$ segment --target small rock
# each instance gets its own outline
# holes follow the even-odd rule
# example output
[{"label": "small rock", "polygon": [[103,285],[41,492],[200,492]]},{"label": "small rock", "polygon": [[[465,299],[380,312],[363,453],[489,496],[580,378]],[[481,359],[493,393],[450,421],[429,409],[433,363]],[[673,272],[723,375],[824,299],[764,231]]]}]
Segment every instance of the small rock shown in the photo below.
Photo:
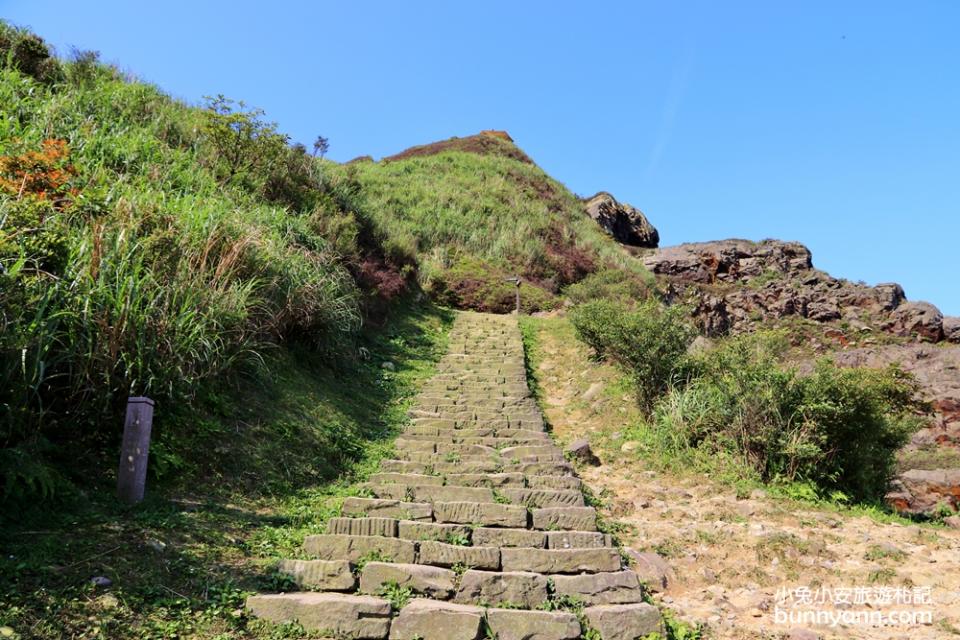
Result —
[{"label": "small rock", "polygon": [[159,540],[153,539],[149,539],[146,541],[146,545],[155,551],[159,553],[163,553],[167,547],[166,543]]},{"label": "small rock", "polygon": [[947,527],[955,529],[960,529],[960,515],[955,515],[944,518],[943,522]]},{"label": "small rock", "polygon": [[111,594],[105,594],[96,599],[96,601],[101,608],[106,609],[113,609],[117,608],[120,604],[119,599],[115,596]]},{"label": "small rock", "polygon": [[583,463],[593,465],[599,465],[600,461],[592,451],[589,442],[585,439],[581,438],[574,441],[567,446],[565,450],[565,454]]},{"label": "small rock", "polygon": [[701,575],[710,583],[716,583],[718,579],[718,576],[715,571],[708,567],[705,567],[700,570]]},{"label": "small rock", "polygon": [[603,389],[603,384],[599,382],[596,382],[591,385],[583,395],[582,398],[584,401],[588,402],[595,398]]},{"label": "small rock", "polygon": [[385,361],[381,364],[381,368],[388,371],[395,371],[396,368],[395,364],[389,361]]},{"label": "small rock", "polygon": [[104,576],[96,576],[90,579],[90,583],[96,587],[102,588],[106,588],[112,586],[112,580]]},{"label": "small rock", "polygon": [[815,632],[805,629],[793,629],[785,636],[785,640],[819,640],[820,636]]},{"label": "small rock", "polygon": [[665,559],[657,553],[649,552],[639,552],[629,548],[624,548],[624,552],[630,561],[630,567],[637,575],[642,582],[653,592],[661,592],[667,590],[674,579],[674,573]]},{"label": "small rock", "polygon": [[629,453],[635,451],[639,446],[639,442],[635,441],[628,441],[621,446],[620,450],[625,453]]}]

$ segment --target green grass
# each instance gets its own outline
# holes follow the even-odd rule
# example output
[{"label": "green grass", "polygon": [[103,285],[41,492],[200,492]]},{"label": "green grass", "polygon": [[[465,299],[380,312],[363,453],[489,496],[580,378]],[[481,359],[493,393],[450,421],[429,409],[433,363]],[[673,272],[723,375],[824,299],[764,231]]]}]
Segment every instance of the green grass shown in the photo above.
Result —
[{"label": "green grass", "polygon": [[[247,618],[241,607],[248,592],[283,588],[270,568],[277,557],[295,557],[305,535],[322,532],[327,519],[338,514],[341,502],[390,450],[390,441],[404,420],[409,399],[443,351],[450,314],[431,307],[409,306],[397,309],[390,324],[370,331],[362,343],[371,358],[348,367],[332,368],[295,346],[277,348],[266,371],[234,388],[225,388],[201,418],[205,427],[192,445],[211,455],[207,464],[172,468],[148,484],[147,500],[137,507],[120,506],[112,494],[112,470],[105,471],[91,489],[62,496],[59,502],[24,513],[0,527],[0,626],[9,626],[22,638],[301,638],[298,628],[266,626]],[[109,589],[95,589],[88,580],[101,574],[114,582]],[[393,373],[379,367],[385,359],[397,365]],[[334,457],[331,446],[342,450]]]},{"label": "green grass", "polygon": [[[586,215],[579,199],[535,165],[504,153],[473,153],[453,147],[436,147],[439,152],[377,163],[368,162],[328,167],[332,174],[343,180],[355,181],[389,253],[418,256],[421,281],[429,287],[442,282],[450,286],[448,272],[467,258],[476,276],[489,283],[502,276],[519,275],[534,287],[553,292],[607,263],[645,274],[639,262],[631,258]],[[510,142],[493,139],[494,146],[517,150]],[[457,283],[467,276],[457,275]]]}]

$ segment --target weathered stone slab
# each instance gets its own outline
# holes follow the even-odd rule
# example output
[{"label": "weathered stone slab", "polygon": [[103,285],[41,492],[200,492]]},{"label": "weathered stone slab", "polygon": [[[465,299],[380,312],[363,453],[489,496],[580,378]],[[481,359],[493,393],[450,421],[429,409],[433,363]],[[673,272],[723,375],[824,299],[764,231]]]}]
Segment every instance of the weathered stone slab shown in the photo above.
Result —
[{"label": "weathered stone slab", "polygon": [[575,640],[580,638],[581,626],[577,618],[573,613],[565,612],[530,611],[507,609],[489,609],[487,613],[487,623],[491,632],[499,640]]},{"label": "weathered stone slab", "polygon": [[394,619],[389,636],[390,640],[475,640],[479,637],[484,610],[479,607],[422,599],[415,599],[401,609],[398,616]]},{"label": "weathered stone slab", "polygon": [[525,475],[518,473],[485,473],[481,474],[469,473],[461,474],[449,474],[445,476],[447,485],[456,486],[501,488],[510,486],[521,487],[525,486]]},{"label": "weathered stone slab", "polygon": [[531,507],[539,508],[576,506],[584,506],[584,495],[579,491],[543,489],[515,488],[505,488],[499,491],[514,504],[521,504]]},{"label": "weathered stone slab", "polygon": [[394,562],[409,563],[415,562],[416,556],[416,548],[414,543],[408,540],[375,536],[362,536],[321,534],[306,536],[303,545],[304,552],[312,557],[324,560],[343,560],[354,562],[372,553],[377,553],[383,558],[387,558]]},{"label": "weathered stone slab", "polygon": [[582,600],[586,605],[613,604],[625,604],[642,602],[644,594],[636,574],[628,569],[623,571],[576,575],[557,575],[553,576],[555,592],[562,595],[574,596]]},{"label": "weathered stone slab", "polygon": [[431,465],[423,463],[413,462],[405,460],[389,459],[385,459],[380,461],[380,470],[386,472],[409,473],[425,474],[431,469]]},{"label": "weathered stone slab", "polygon": [[446,600],[454,595],[456,574],[451,570],[420,564],[397,564],[381,562],[368,562],[363,568],[360,578],[360,592],[372,594],[378,594],[383,586],[388,583],[394,583],[401,587],[410,589],[416,594],[436,599]]},{"label": "weathered stone slab", "polygon": [[351,535],[397,537],[398,519],[377,517],[363,518],[356,518],[338,517],[329,519],[325,532],[329,534]]},{"label": "weathered stone slab", "polygon": [[280,561],[277,567],[278,572],[291,578],[300,588],[331,591],[352,591],[356,584],[356,580],[351,570],[351,565],[345,560],[297,560],[285,559]]},{"label": "weathered stone slab", "polygon": [[536,608],[545,602],[548,596],[548,580],[546,576],[529,572],[505,572],[468,570],[461,576],[459,588],[454,597],[455,602],[485,606],[512,605],[527,608]]},{"label": "weathered stone slab", "polygon": [[493,547],[460,546],[434,541],[425,541],[420,543],[418,563],[447,567],[451,567],[458,564],[474,568],[495,570],[500,568],[500,549]]},{"label": "weathered stone slab", "polygon": [[436,452],[436,442],[425,440],[417,440],[402,438],[398,438],[394,443],[397,451],[412,452],[427,453],[432,454]]},{"label": "weathered stone slab", "polygon": [[531,475],[526,477],[527,487],[541,489],[574,490],[581,490],[582,486],[582,482],[579,478],[571,476]]},{"label": "weathered stone slab", "polygon": [[561,450],[556,445],[550,444],[545,444],[541,445],[519,445],[502,449],[500,453],[505,458],[521,458],[532,455],[549,455],[562,454]]},{"label": "weathered stone slab", "polygon": [[433,463],[432,468],[435,472],[441,475],[447,475],[459,473],[496,473],[501,471],[502,463],[492,458],[487,460],[477,461],[446,462],[442,461]]},{"label": "weathered stone slab", "polygon": [[596,510],[592,507],[557,507],[536,509],[532,510],[532,526],[536,529],[561,529],[583,531],[596,531]]},{"label": "weathered stone slab", "polygon": [[526,529],[498,528],[489,528],[479,527],[473,530],[473,543],[477,546],[518,547],[545,548],[547,543],[547,533],[540,531],[534,531]]},{"label": "weathered stone slab", "polygon": [[393,499],[383,499],[350,497],[344,500],[342,510],[343,515],[350,516],[363,516],[386,517],[408,520],[432,520],[432,505],[425,503],[415,503],[405,502]]},{"label": "weathered stone slab", "polygon": [[512,471],[524,473],[528,476],[538,475],[561,476],[574,476],[575,472],[572,466],[567,462],[533,462],[525,463],[521,462],[520,464],[504,466],[504,471]]},{"label": "weathered stone slab", "polygon": [[418,485],[443,485],[444,479],[440,476],[422,474],[390,473],[377,473],[371,475],[369,479],[370,484],[376,485],[387,484]]},{"label": "weathered stone slab", "polygon": [[452,502],[439,502],[434,504],[435,516],[436,521],[463,524],[477,524],[487,526],[522,528],[526,527],[528,515],[526,509],[521,506],[492,503]]},{"label": "weathered stone slab", "polygon": [[454,536],[471,540],[472,530],[468,525],[404,521],[399,521],[398,534],[400,538],[419,541],[426,540],[449,542]]},{"label": "weathered stone slab", "polygon": [[643,637],[653,633],[663,633],[660,613],[655,607],[646,603],[635,604],[609,605],[601,605],[585,608],[584,614],[590,626],[598,631],[604,640],[634,640],[639,637]]},{"label": "weathered stone slab", "polygon": [[388,601],[375,597],[328,593],[305,592],[299,593],[257,595],[247,598],[246,606],[254,616],[276,623],[297,622],[308,631],[323,631],[339,637],[361,640],[383,640],[387,637],[391,624],[390,618],[391,607]]},{"label": "weathered stone slab", "polygon": [[440,486],[420,486],[411,488],[415,500],[422,502],[467,502],[490,503],[494,502],[494,496],[491,489],[482,487]]},{"label": "weathered stone slab", "polygon": [[561,549],[557,550],[541,549],[505,548],[501,550],[503,571],[528,571],[540,573],[588,573],[620,571],[621,567],[621,558],[617,549],[610,548],[590,549]]},{"label": "weathered stone slab", "polygon": [[563,549],[608,547],[612,546],[612,542],[607,535],[599,532],[573,531],[550,531],[546,533],[547,539],[547,548],[552,549]]}]

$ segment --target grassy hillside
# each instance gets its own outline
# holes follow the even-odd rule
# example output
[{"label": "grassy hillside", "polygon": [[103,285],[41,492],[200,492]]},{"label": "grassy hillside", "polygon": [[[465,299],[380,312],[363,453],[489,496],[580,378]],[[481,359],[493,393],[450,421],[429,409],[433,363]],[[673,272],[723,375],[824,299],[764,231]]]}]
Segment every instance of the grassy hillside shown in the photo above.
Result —
[{"label": "grassy hillside", "polygon": [[353,360],[357,333],[365,317],[381,319],[388,301],[403,292],[408,280],[400,265],[389,265],[350,189],[327,179],[307,150],[293,144],[257,111],[222,98],[211,99],[204,109],[188,106],[99,62],[93,53],[77,53],[71,61],[57,60],[39,37],[0,23],[0,379],[0,472],[4,498],[50,495],[64,478],[84,480],[89,456],[116,449],[119,416],[128,395],[149,395],[157,401],[161,432],[173,407],[190,407],[211,381],[246,375],[263,368],[275,346],[293,341],[330,363]]},{"label": "grassy hillside", "polygon": [[524,298],[529,310],[557,305],[556,294],[564,287],[606,267],[617,266],[643,273],[642,268],[633,260],[585,214],[581,201],[561,184],[547,175],[510,141],[490,132],[413,148],[379,162],[360,161],[329,168],[333,175],[356,182],[366,210],[372,219],[389,254],[416,256],[421,282],[443,300],[477,309],[501,311],[512,306],[512,288],[502,283],[503,278],[519,274],[527,283]]}]

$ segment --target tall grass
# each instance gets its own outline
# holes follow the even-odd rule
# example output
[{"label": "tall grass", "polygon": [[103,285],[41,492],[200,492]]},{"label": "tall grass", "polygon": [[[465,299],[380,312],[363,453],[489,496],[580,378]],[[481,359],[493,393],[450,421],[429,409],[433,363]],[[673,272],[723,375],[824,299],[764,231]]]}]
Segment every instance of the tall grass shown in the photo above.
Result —
[{"label": "tall grass", "polygon": [[[351,339],[361,324],[363,295],[351,270],[362,250],[355,239],[336,245],[325,232],[341,218],[353,220],[340,207],[347,199],[322,183],[319,167],[267,124],[255,123],[273,151],[237,180],[225,179],[212,128],[211,112],[175,102],[153,87],[127,78],[87,56],[72,62],[58,61],[38,49],[43,65],[11,55],[0,55],[0,280],[0,464],[4,495],[51,489],[53,475],[41,465],[28,474],[19,461],[74,449],[79,456],[118,437],[117,419],[127,395],[149,395],[162,403],[190,403],[206,380],[256,364],[274,342],[295,338],[331,355]],[[17,41],[36,37],[0,23],[0,54],[16,49]]]}]

